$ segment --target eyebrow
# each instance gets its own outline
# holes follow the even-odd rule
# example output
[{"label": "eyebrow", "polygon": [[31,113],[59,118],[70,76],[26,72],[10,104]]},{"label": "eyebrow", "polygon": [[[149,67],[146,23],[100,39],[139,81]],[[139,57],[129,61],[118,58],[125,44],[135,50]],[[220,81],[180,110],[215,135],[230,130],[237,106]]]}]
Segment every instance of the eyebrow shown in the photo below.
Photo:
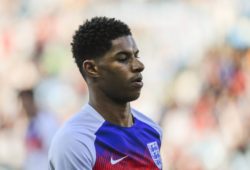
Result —
[{"label": "eyebrow", "polygon": [[[131,54],[131,51],[125,50],[124,51],[120,51],[116,53],[115,54],[115,55],[122,54]],[[139,53],[139,50],[137,48],[135,52],[132,53],[137,54]]]}]

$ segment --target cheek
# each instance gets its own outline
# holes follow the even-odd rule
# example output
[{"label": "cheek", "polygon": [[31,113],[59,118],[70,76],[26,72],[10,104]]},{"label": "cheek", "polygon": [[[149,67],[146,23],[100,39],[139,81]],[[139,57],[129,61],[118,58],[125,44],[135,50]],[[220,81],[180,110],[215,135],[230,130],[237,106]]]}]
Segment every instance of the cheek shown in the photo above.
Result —
[{"label": "cheek", "polygon": [[128,81],[128,70],[124,68],[118,68],[120,69],[114,68],[110,70],[109,69],[106,73],[106,77],[108,78],[109,83],[115,82],[118,83],[126,83],[124,82]]}]

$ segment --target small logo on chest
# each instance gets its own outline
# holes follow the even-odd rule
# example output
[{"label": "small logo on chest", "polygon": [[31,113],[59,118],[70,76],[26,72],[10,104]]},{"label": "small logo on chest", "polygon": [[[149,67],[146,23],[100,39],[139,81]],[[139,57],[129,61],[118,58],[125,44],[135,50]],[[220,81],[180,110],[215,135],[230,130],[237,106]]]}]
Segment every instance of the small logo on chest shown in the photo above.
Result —
[{"label": "small logo on chest", "polygon": [[162,165],[160,153],[158,145],[156,141],[153,142],[149,143],[148,142],[147,146],[149,150],[151,156],[154,162],[160,170],[162,167]]},{"label": "small logo on chest", "polygon": [[118,163],[127,157],[128,156],[124,156],[124,157],[117,159],[113,159],[112,156],[110,161],[112,165],[114,165]]}]

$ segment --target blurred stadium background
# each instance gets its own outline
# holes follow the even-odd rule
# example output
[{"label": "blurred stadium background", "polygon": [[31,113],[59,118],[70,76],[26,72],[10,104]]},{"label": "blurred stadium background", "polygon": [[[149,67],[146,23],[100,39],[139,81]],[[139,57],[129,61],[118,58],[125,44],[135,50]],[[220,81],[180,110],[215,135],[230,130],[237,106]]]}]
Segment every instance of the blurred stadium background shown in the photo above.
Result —
[{"label": "blurred stadium background", "polygon": [[[1,0],[0,5],[0,149],[0,170],[26,170],[27,158],[31,156],[37,167],[42,166],[39,156],[32,156],[32,152],[47,154],[47,147],[42,147],[44,141],[50,141],[51,129],[41,123],[41,130],[35,133],[41,145],[29,139],[27,132],[30,122],[25,113],[18,96],[19,91],[27,89],[34,89],[35,99],[39,108],[52,113],[59,125],[60,125],[82,106],[87,100],[87,89],[72,59],[70,43],[75,29],[88,18],[103,15],[117,18],[127,23],[131,28],[140,51],[141,60],[145,63],[144,80],[145,84],[140,99],[132,103],[134,106],[160,124],[163,129],[162,159],[165,169],[174,170],[250,170],[250,42],[250,0],[244,0],[82,0]],[[50,128],[49,121],[45,120]]]}]

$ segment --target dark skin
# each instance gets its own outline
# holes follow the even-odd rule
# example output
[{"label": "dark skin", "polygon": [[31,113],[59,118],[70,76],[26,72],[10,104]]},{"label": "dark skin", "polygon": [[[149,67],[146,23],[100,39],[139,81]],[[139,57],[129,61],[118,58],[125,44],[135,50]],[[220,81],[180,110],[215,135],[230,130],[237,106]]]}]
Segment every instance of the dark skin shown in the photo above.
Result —
[{"label": "dark skin", "polygon": [[89,104],[97,110],[102,116],[106,120],[113,124],[125,127],[129,127],[133,125],[133,117],[131,113],[130,102],[137,99],[140,95],[140,91],[143,85],[141,72],[144,70],[144,65],[139,61],[138,56],[139,51],[134,40],[131,36],[124,36],[112,40],[112,45],[111,49],[98,59],[85,60],[83,64],[83,69],[85,73],[86,77],[86,81],[89,89]]}]

